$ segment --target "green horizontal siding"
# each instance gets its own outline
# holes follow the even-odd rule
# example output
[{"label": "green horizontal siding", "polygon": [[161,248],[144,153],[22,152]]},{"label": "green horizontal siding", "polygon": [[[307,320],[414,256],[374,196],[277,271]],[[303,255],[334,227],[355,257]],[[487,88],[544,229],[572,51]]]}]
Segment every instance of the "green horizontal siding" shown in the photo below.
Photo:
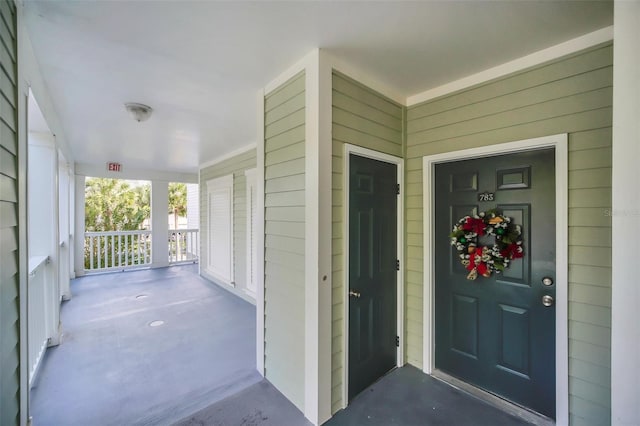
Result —
[{"label": "green horizontal siding", "polygon": [[245,171],[256,167],[256,150],[252,149],[216,164],[205,168],[200,171],[200,246],[200,261],[201,269],[205,275],[208,264],[208,212],[207,181],[224,176],[233,174],[233,242],[234,246],[233,253],[233,265],[234,281],[237,289],[241,290],[247,288],[247,261],[248,257],[246,239],[247,221],[246,208],[246,182]]},{"label": "green horizontal siding", "polygon": [[572,424],[594,424],[605,425],[610,423],[611,253],[611,220],[607,213],[611,203],[612,45],[607,44],[519,73],[409,108],[407,112],[407,219],[406,224],[407,347],[408,362],[422,367],[423,323],[422,219],[422,156],[560,133],[569,133],[569,357],[570,413]]},{"label": "green horizontal siding", "polygon": [[17,174],[18,164],[17,118],[16,59],[17,55],[16,38],[16,13],[13,1],[0,0],[0,425],[19,425],[20,407],[20,364],[19,287],[20,283],[19,258],[24,250],[19,247],[18,226],[18,178]]},{"label": "green horizontal siding", "polygon": [[265,137],[265,264],[265,376],[289,399],[300,409],[304,411],[304,379],[305,267],[305,73],[300,73],[266,96],[265,101],[264,131]]},{"label": "green horizontal siding", "polygon": [[343,390],[344,346],[343,341],[345,280],[343,243],[344,239],[343,230],[346,213],[343,204],[343,183],[345,166],[344,149],[346,143],[363,147],[399,157],[403,157],[403,107],[374,91],[335,71],[332,77],[332,133],[333,137],[332,148],[332,322],[332,389],[331,400],[333,413],[342,408]]}]

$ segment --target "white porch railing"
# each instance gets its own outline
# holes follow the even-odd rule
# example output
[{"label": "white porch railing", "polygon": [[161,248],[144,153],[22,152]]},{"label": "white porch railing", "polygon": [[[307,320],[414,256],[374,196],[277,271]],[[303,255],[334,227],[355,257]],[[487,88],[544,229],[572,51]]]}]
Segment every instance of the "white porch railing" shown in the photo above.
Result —
[{"label": "white porch railing", "polygon": [[[133,231],[85,232],[84,257],[84,269],[88,272],[102,272],[112,270],[122,270],[151,265],[151,239],[152,231],[148,230]],[[170,230],[168,235],[169,264],[186,263],[197,263],[199,258],[199,229],[185,229],[183,230]]]},{"label": "white porch railing", "polygon": [[169,260],[170,264],[183,263],[194,263],[198,262],[199,256],[199,229],[181,229],[179,230],[169,230],[168,238],[169,248]]},{"label": "white porch railing", "polygon": [[28,376],[29,384],[31,385],[35,376],[48,344],[47,327],[47,314],[51,308],[47,306],[47,301],[49,297],[47,286],[51,284],[48,283],[46,269],[49,262],[49,258],[45,256],[35,256],[29,259],[28,298]]},{"label": "white porch railing", "polygon": [[138,230],[136,231],[85,232],[84,259],[85,271],[94,271],[121,270],[144,266],[151,264],[151,230]]}]

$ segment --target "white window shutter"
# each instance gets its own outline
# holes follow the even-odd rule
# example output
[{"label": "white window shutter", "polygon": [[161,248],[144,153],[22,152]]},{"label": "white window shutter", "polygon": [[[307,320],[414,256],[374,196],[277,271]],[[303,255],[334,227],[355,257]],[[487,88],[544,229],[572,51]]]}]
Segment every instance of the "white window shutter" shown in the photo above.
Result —
[{"label": "white window shutter", "polygon": [[228,175],[223,177],[207,181],[208,208],[208,262],[207,269],[211,274],[229,284],[233,284],[233,175]]}]

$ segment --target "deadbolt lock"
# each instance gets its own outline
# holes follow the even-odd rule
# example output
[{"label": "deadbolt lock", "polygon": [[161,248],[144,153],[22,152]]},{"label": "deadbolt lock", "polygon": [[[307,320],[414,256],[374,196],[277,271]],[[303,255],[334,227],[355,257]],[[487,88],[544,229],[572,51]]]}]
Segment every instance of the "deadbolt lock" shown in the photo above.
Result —
[{"label": "deadbolt lock", "polygon": [[542,280],[543,285],[548,286],[554,285],[553,284],[553,279],[549,277],[544,277]]}]

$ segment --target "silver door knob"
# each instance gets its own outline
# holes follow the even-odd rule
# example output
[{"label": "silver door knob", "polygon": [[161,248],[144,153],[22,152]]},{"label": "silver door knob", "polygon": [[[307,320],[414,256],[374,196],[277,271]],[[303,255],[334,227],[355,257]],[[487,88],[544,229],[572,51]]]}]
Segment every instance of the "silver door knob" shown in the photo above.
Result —
[{"label": "silver door knob", "polygon": [[349,292],[349,296],[355,297],[356,298],[360,298],[361,295],[359,291],[355,291],[351,290]]},{"label": "silver door knob", "polygon": [[542,303],[545,307],[549,307],[553,305],[554,303],[554,298],[550,295],[544,295],[542,298]]}]

